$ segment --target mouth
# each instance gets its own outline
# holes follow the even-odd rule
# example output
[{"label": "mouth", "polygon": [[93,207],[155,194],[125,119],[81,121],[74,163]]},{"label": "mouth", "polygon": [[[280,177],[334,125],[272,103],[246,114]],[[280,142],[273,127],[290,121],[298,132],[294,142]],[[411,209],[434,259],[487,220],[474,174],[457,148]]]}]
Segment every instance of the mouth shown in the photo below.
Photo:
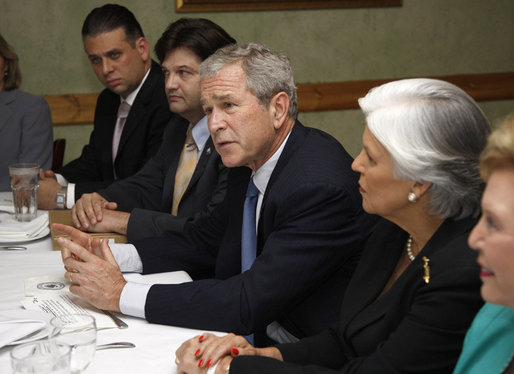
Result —
[{"label": "mouth", "polygon": [[221,149],[225,148],[232,144],[234,142],[228,141],[220,141],[216,142],[216,148]]},{"label": "mouth", "polygon": [[168,94],[168,98],[169,102],[176,102],[182,99],[182,97],[174,94],[170,94],[169,96]]},{"label": "mouth", "polygon": [[119,79],[110,79],[112,80],[107,80],[107,84],[112,87],[113,86],[115,86],[121,83],[121,80]]},{"label": "mouth", "polygon": [[480,268],[480,277],[482,278],[486,278],[494,276],[494,272],[487,268],[482,265],[483,264],[478,263],[478,264]]},{"label": "mouth", "polygon": [[365,193],[366,192],[359,183],[359,192],[361,193]]}]

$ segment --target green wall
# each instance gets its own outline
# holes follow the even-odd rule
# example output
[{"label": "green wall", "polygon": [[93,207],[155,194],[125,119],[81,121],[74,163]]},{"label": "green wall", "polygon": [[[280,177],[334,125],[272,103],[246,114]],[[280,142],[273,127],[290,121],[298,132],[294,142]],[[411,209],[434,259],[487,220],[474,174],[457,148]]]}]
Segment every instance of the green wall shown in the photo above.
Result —
[{"label": "green wall", "polygon": [[[402,7],[384,8],[249,12],[203,13],[175,14],[175,0],[128,0],[119,2],[133,11],[140,22],[152,47],[168,23],[180,17],[206,17],[221,25],[240,42],[257,41],[287,53],[292,61],[297,82],[314,82],[498,72],[514,70],[514,0],[405,0]],[[93,73],[83,51],[80,30],[84,18],[91,9],[105,3],[97,0],[0,0],[0,32],[19,54],[23,76],[23,89],[36,94],[57,94],[99,92],[102,88]],[[300,114],[300,119],[307,125],[321,128],[337,137],[354,156],[359,152],[363,118],[358,110],[341,111]],[[73,159],[88,140],[91,125],[55,127],[54,136],[67,138],[66,160]],[[480,103],[493,124],[514,109],[514,100]]]}]

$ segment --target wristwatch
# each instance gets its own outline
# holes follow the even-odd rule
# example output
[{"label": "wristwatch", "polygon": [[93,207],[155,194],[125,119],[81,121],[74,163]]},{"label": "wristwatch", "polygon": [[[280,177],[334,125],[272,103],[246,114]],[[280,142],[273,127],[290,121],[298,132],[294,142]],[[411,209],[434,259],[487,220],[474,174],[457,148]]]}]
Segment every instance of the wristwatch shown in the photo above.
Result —
[{"label": "wristwatch", "polygon": [[58,209],[64,209],[66,208],[67,192],[67,188],[68,187],[64,186],[57,192],[56,199],[56,204]]}]

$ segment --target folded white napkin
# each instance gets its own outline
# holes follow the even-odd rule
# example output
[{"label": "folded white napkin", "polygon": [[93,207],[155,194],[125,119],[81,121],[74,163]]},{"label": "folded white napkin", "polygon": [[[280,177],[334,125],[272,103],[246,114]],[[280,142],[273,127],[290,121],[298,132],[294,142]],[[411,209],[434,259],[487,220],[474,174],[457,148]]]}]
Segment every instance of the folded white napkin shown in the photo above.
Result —
[{"label": "folded white napkin", "polygon": [[47,335],[46,329],[48,318],[42,315],[40,320],[39,318],[40,314],[37,315],[33,313],[28,314],[23,310],[5,310],[0,312],[0,348],[6,345],[20,342],[31,335],[41,331],[43,334],[37,334],[39,338],[44,337],[42,335]]},{"label": "folded white napkin", "polygon": [[0,211],[9,213],[14,214],[14,207],[12,201],[0,201]]},{"label": "folded white napkin", "polygon": [[0,242],[4,239],[12,240],[17,239],[21,240],[26,239],[30,239],[36,237],[44,231],[48,229],[49,223],[48,212],[41,212],[35,219],[29,222],[20,222],[16,221],[13,215],[2,214],[0,229]]}]

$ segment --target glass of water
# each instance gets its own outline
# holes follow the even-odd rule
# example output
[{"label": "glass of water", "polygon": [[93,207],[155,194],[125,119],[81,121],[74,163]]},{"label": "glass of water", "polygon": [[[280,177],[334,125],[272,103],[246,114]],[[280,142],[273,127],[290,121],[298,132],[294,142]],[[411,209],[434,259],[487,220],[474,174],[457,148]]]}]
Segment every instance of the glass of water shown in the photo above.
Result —
[{"label": "glass of water", "polygon": [[97,335],[96,324],[94,317],[84,314],[70,314],[55,317],[50,321],[51,327],[51,335],[57,342],[66,344],[71,347],[71,374],[77,374],[81,373],[88,367],[94,356],[96,348],[96,339]]},{"label": "glass of water", "polygon": [[32,373],[45,374],[70,374],[70,347],[65,344],[59,343],[52,339],[47,340],[45,339],[16,346],[10,353],[13,374],[28,374]]}]

